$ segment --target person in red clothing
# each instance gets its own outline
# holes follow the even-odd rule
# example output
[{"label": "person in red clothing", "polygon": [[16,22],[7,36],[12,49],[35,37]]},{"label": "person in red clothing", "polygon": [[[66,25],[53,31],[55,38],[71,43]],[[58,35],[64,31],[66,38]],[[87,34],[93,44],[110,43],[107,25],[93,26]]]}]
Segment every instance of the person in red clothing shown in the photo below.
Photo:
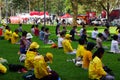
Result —
[{"label": "person in red clothing", "polygon": [[35,36],[39,36],[39,30],[38,25],[35,25],[34,32]]}]

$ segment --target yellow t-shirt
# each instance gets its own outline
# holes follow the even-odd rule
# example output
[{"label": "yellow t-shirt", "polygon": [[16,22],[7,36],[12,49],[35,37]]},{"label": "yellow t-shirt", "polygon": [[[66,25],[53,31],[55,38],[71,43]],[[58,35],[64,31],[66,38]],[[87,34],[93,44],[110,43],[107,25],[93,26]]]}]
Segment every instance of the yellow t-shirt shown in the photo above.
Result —
[{"label": "yellow t-shirt", "polygon": [[27,51],[26,56],[25,63],[25,67],[29,70],[33,69],[34,68],[33,64],[34,60],[34,57],[37,56],[37,52],[29,51]]},{"label": "yellow t-shirt", "polygon": [[10,31],[6,29],[5,34],[4,32],[4,36],[5,40],[9,40],[10,39],[12,35],[12,31]]},{"label": "yellow t-shirt", "polygon": [[85,50],[83,57],[83,63],[82,67],[85,69],[88,69],[90,61],[92,60],[92,55],[91,51]]},{"label": "yellow t-shirt", "polygon": [[13,33],[11,39],[11,43],[14,44],[17,42],[18,42],[19,35],[14,32]]},{"label": "yellow t-shirt", "polygon": [[106,75],[107,73],[104,71],[101,60],[99,60],[101,59],[96,56],[91,62],[90,60],[89,69],[89,78],[92,79],[96,79],[100,80],[101,77]]},{"label": "yellow t-shirt", "polygon": [[35,60],[34,63],[34,73],[36,78],[40,79],[48,75],[49,75],[49,74],[46,62],[45,61],[43,56],[41,55],[40,54],[40,59],[39,60]]},{"label": "yellow t-shirt", "polygon": [[6,73],[7,72],[7,68],[3,65],[0,63],[0,73]]},{"label": "yellow t-shirt", "polygon": [[70,40],[66,39],[65,38],[62,42],[63,47],[64,51],[64,53],[72,52],[73,50],[73,49],[71,45]]},{"label": "yellow t-shirt", "polygon": [[77,51],[76,54],[76,58],[81,57],[82,58],[84,54],[85,49],[84,46],[85,45],[78,45]]}]

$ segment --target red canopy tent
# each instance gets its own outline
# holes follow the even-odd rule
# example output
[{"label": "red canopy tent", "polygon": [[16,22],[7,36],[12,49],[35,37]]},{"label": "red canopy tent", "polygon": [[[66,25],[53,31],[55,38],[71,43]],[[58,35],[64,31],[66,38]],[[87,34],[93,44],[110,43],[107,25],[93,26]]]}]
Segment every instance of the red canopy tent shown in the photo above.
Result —
[{"label": "red canopy tent", "polygon": [[71,18],[73,17],[69,14],[67,13],[60,18]]},{"label": "red canopy tent", "polygon": [[37,11],[31,11],[30,14],[31,16],[35,15],[39,15],[39,12]]},{"label": "red canopy tent", "polygon": [[[39,12],[40,17],[42,15],[44,15],[44,12],[43,11]],[[50,15],[48,14],[50,13],[46,12],[45,11],[45,15]]]}]

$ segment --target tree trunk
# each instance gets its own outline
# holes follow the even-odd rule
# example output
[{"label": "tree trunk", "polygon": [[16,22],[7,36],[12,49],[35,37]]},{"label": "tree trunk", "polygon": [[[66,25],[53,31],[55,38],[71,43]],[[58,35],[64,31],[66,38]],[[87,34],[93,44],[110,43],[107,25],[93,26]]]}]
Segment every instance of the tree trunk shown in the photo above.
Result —
[{"label": "tree trunk", "polygon": [[73,21],[72,25],[75,26],[77,26],[77,22],[76,19],[77,21],[78,9],[78,1],[76,0],[70,0],[71,2],[73,14]]}]

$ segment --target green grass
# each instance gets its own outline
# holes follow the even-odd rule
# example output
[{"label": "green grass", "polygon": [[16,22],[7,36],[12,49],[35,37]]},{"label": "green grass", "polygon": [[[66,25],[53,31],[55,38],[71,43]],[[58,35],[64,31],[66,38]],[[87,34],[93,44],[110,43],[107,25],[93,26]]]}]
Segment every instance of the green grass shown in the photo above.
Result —
[{"label": "green grass", "polygon": [[[39,53],[43,55],[45,55],[46,52],[50,52],[53,53],[54,57],[53,63],[49,65],[51,66],[51,68],[57,72],[62,79],[63,80],[88,80],[88,72],[79,67],[77,67],[71,62],[67,62],[66,59],[71,58],[75,58],[75,55],[69,56],[71,55],[64,54],[63,50],[50,48],[51,45],[47,45],[43,44],[43,42],[38,39],[40,38],[35,37],[31,40],[34,41],[35,41],[39,43],[40,45]],[[9,63],[16,64],[22,64],[23,66],[23,63],[20,63],[18,59],[19,57],[19,55],[17,53],[19,49],[19,45],[14,45],[9,43],[8,41],[4,40],[0,40],[0,57],[2,57],[8,60]],[[104,64],[105,65],[109,66],[112,69],[115,74],[115,78],[117,78],[114,80],[120,80],[119,74],[120,70],[120,61],[117,61],[118,58],[120,58],[120,54],[108,54],[107,51],[108,51],[107,49],[102,60]],[[11,72],[8,70],[6,74],[2,75],[1,73],[0,78],[0,80],[23,80],[22,77],[23,73]],[[55,35],[55,26],[46,26],[50,28],[50,30],[51,34],[50,39],[57,39],[57,37]],[[28,30],[26,31],[30,32],[31,25],[23,25],[23,30]],[[93,30],[94,27],[90,26],[91,27],[87,27],[87,31],[90,36],[92,30]],[[72,42],[72,47],[76,49],[78,45],[78,42]],[[18,25],[10,25],[10,26],[13,32],[16,29],[14,28],[18,28]],[[108,46],[110,50],[110,41],[106,42],[102,42],[104,43],[104,46]],[[115,27],[111,27],[110,30],[110,31],[112,34],[115,33],[115,29],[116,29]],[[104,27],[97,27],[100,29],[97,31],[102,32],[104,29]],[[70,28],[72,27],[67,27],[68,30],[72,29]],[[81,26],[80,28],[79,26],[77,30],[80,30]],[[90,40],[88,41],[92,41],[94,42],[96,41]],[[41,27],[42,26],[39,26],[39,30]],[[76,38],[79,38],[77,35]],[[55,41],[56,43],[58,42],[56,41]],[[94,53],[94,50],[93,51]]]}]

